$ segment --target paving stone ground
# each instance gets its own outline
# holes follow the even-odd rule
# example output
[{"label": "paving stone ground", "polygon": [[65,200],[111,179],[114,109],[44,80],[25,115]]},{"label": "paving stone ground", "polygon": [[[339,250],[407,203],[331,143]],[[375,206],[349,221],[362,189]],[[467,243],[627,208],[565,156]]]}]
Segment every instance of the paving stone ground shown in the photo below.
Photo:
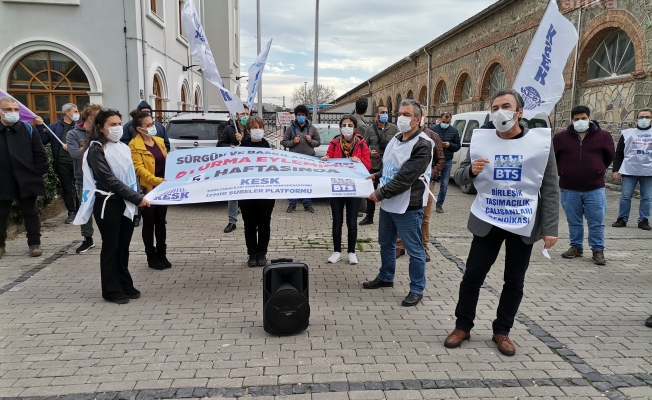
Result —
[{"label": "paving stone ground", "polygon": [[8,242],[6,256],[0,260],[0,398],[59,398],[69,400],[101,399],[106,400],[171,398],[352,399],[519,398],[652,398],[652,330],[642,324],[652,312],[652,234],[631,226],[620,230],[610,226],[617,214],[618,192],[608,192],[606,267],[595,266],[588,256],[571,261],[560,258],[568,246],[568,231],[562,211],[559,244],[551,251],[552,261],[543,258],[538,243],[534,251],[517,324],[510,335],[517,346],[516,357],[502,357],[491,340],[491,328],[502,283],[504,253],[491,272],[481,294],[473,337],[458,349],[444,349],[442,342],[453,326],[458,287],[472,237],[465,225],[473,196],[464,195],[451,184],[444,214],[432,213],[428,283],[423,302],[415,308],[402,308],[400,302],[408,292],[407,257],[399,258],[395,287],[366,292],[360,284],[376,275],[380,260],[377,242],[377,224],[359,228],[359,265],[325,263],[332,251],[330,210],[327,199],[315,201],[316,213],[285,213],[286,201],[277,201],[272,220],[271,257],[289,257],[310,265],[311,323],[306,331],[290,337],[269,336],[262,328],[262,269],[246,267],[242,220],[233,234],[223,234],[228,214],[224,203],[171,207],[168,214],[169,258],[175,267],[160,272],[147,268],[139,227],[132,242],[130,268],[142,298],[120,306],[105,302],[100,295],[99,266],[100,245],[82,256],[73,253],[80,238],[78,227],[62,224],[63,216],[46,222],[43,237],[44,257],[29,259],[24,238]]}]

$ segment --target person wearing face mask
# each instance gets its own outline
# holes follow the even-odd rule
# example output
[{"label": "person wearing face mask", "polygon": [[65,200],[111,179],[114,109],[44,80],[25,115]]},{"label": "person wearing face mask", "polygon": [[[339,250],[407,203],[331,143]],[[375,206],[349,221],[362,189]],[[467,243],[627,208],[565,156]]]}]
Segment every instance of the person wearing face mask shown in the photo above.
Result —
[{"label": "person wearing face mask", "polygon": [[[249,117],[250,111],[248,107],[244,104],[244,112],[235,115],[235,122],[231,120],[229,122],[225,129],[218,135],[218,140],[217,147],[229,147],[233,148],[241,146],[242,142],[249,138],[250,133],[246,126]],[[236,200],[227,201],[228,205],[228,223],[224,230],[224,233],[230,233],[236,229],[238,214],[238,201]]]},{"label": "person wearing face mask", "polygon": [[422,240],[421,226],[423,218],[424,208],[427,204],[429,195],[428,188],[430,179],[434,142],[420,130],[422,111],[420,103],[412,99],[401,101],[397,123],[400,133],[395,136],[386,147],[383,159],[383,170],[367,178],[379,181],[379,188],[370,194],[369,199],[380,204],[378,236],[381,256],[381,267],[376,278],[363,284],[364,289],[376,289],[384,287],[393,287],[396,267],[396,243],[399,234],[410,257],[409,266],[410,292],[402,302],[403,307],[415,306],[422,300],[426,282],[426,260]]},{"label": "person wearing face mask", "polygon": [[129,248],[134,229],[133,218],[136,212],[136,207],[150,207],[149,203],[140,191],[129,147],[119,141],[123,133],[121,114],[116,110],[103,108],[96,115],[89,138],[89,144],[85,152],[83,162],[84,195],[82,204],[74,221],[75,225],[82,225],[93,215],[102,237],[102,246],[100,258],[101,282],[102,297],[106,300],[118,304],[126,304],[131,299],[140,298],[140,292],[134,287],[132,278],[128,270],[129,256]]},{"label": "person wearing face mask", "polygon": [[[307,118],[309,111],[305,105],[299,105],[293,110],[296,118],[286,130],[283,139],[280,143],[282,146],[292,152],[313,156],[315,156],[315,148],[320,146],[320,136],[317,128],[311,125]],[[303,198],[303,204],[304,210],[311,213],[315,213],[311,199]],[[289,205],[285,212],[290,213],[295,211],[298,201],[297,199],[289,199]]]},{"label": "person wearing face mask", "polygon": [[13,201],[16,200],[21,211],[26,232],[29,251],[32,257],[37,257],[42,255],[40,230],[41,226],[40,218],[37,206],[37,197],[45,194],[45,186],[43,178],[48,169],[47,156],[39,134],[29,125],[20,121],[20,110],[18,102],[11,96],[0,97],[0,259],[6,252],[5,248],[7,233],[7,225]]},{"label": "person wearing face mask", "polygon": [[[521,96],[516,90],[500,90],[491,99],[491,116],[494,129],[473,134],[470,151],[455,173],[455,182],[459,185],[467,185],[474,181],[478,192],[470,213],[467,227],[473,236],[465,271],[460,285],[458,303],[455,311],[456,319],[455,329],[445,338],[444,347],[456,348],[469,338],[474,322],[481,287],[487,275],[497,258],[504,241],[506,245],[504,283],[497,311],[497,317],[493,323],[493,339],[502,355],[513,356],[517,350],[509,337],[523,294],[525,276],[535,242],[542,239],[547,250],[557,242],[559,214],[559,190],[554,149],[549,130],[542,129],[532,132],[524,125],[519,124],[524,104]],[[498,213],[494,216],[484,211],[495,209],[486,205],[491,201],[497,201],[492,188],[520,188],[524,190],[505,190],[503,195],[495,195],[504,201],[515,200],[511,195],[518,192],[523,200],[516,201],[537,206],[525,210],[534,218],[516,218],[518,226],[507,226],[513,222],[511,218],[502,219]],[[492,166],[496,155],[504,155],[503,151],[524,155],[521,172],[497,170]],[[486,154],[495,151],[500,153],[484,158],[471,159],[471,154],[477,151]],[[518,209],[509,204],[503,211],[510,212]],[[483,146],[475,147],[476,140],[482,141]],[[540,186],[536,181],[538,175],[541,180]],[[521,174],[527,174],[526,178],[521,180]]]},{"label": "person wearing face mask", "polygon": [[438,179],[440,183],[440,189],[437,197],[436,208],[436,213],[444,213],[443,204],[445,200],[449,184],[453,161],[454,153],[461,149],[461,142],[459,133],[456,127],[450,125],[452,117],[450,113],[444,112],[442,115],[439,123],[431,127],[430,130],[438,134],[443,144],[443,149],[446,160],[445,166],[441,171],[441,177]]},{"label": "person wearing face mask", "polygon": [[[149,113],[142,112],[135,115],[132,121],[132,125],[138,134],[129,144],[136,174],[139,180],[139,184],[145,195],[163,182],[165,175],[165,165],[167,153],[163,139],[156,136],[156,127]],[[167,205],[153,205],[141,211],[143,221],[142,234],[148,266],[153,269],[160,270],[171,268],[171,264],[166,257],[167,246],[166,241],[166,223]],[[153,244],[156,238],[156,245]]]},{"label": "person wearing face mask", "polygon": [[[615,159],[613,165],[613,180],[622,180],[618,217],[616,222],[611,225],[615,227],[625,227],[628,221],[631,208],[631,201],[636,186],[640,183],[640,196],[638,228],[647,231],[652,230],[649,222],[652,202],[652,130],[651,126],[652,114],[652,109],[647,108],[639,111],[637,121],[637,127],[623,130],[617,146]],[[650,322],[652,326],[652,316]]]},{"label": "person wearing face mask", "polygon": [[[248,256],[247,267],[265,266],[267,262],[267,254],[269,242],[271,234],[271,217],[275,203],[275,199],[248,199],[239,201],[241,211],[244,224],[245,238]],[[271,149],[271,145],[264,137],[264,122],[262,118],[258,116],[250,116],[247,121],[246,128],[250,135],[243,140],[241,146],[244,147],[252,147],[262,149]]]},{"label": "person wearing face mask", "polygon": [[568,221],[570,241],[570,249],[562,254],[562,258],[571,259],[583,256],[584,228],[584,218],[588,226],[588,242],[593,254],[592,259],[596,265],[605,265],[606,261],[604,256],[605,242],[604,234],[605,226],[604,221],[607,209],[604,177],[615,156],[614,142],[610,133],[600,128],[597,121],[590,121],[590,109],[585,106],[577,106],[571,110],[572,124],[567,129],[556,134],[553,139],[561,192],[561,204]]},{"label": "person wearing face mask", "polygon": [[[68,151],[73,160],[74,174],[78,200],[81,205],[83,190],[83,173],[82,168],[84,152],[89,143],[88,138],[93,125],[93,120],[102,107],[97,104],[88,104],[81,114],[81,118],[82,124],[77,126],[68,133],[66,140]],[[95,247],[93,240],[93,236],[94,232],[92,219],[89,218],[88,222],[81,226],[81,234],[84,239],[82,243],[76,250],[76,254],[82,254]]]},{"label": "person wearing face mask", "polygon": [[[344,218],[344,209],[346,206],[346,221],[348,232],[348,240],[347,251],[349,264],[359,264],[356,254],[357,232],[357,214],[361,203],[363,199],[354,197],[337,197],[329,199],[332,213],[332,234],[334,245],[334,252],[328,259],[328,263],[335,263],[341,261],[342,243],[342,226]],[[357,126],[357,120],[351,115],[344,115],[340,121],[340,135],[335,136],[331,142],[327,151],[327,155],[320,159],[327,162],[330,158],[348,158],[355,162],[362,162],[367,169],[371,170],[371,159],[369,149],[363,136],[356,132]]]},{"label": "person wearing face mask", "polygon": [[[131,120],[124,125],[123,130],[123,135],[120,140],[122,143],[129,145],[129,142],[139,134],[135,131]],[[156,136],[163,139],[165,145],[166,151],[170,152],[170,144],[166,129],[162,124],[155,120],[153,121],[157,131]],[[130,113],[130,116],[133,118],[137,113],[142,112],[147,113],[151,115],[152,108],[147,102],[143,100],[138,104],[137,108]]]},{"label": "person wearing face mask", "polygon": [[49,125],[50,130],[65,144],[63,145],[48,132],[41,127],[42,119],[36,121],[40,136],[44,145],[50,144],[53,157],[53,167],[59,179],[62,191],[62,195],[68,214],[64,223],[69,224],[73,222],[77,210],[79,206],[77,195],[76,196],[73,159],[69,153],[67,144],[67,133],[73,129],[80,118],[80,114],[76,105],[72,103],[67,103],[62,106],[62,119]]},{"label": "person wearing face mask", "polygon": [[[375,111],[375,120],[367,129],[363,136],[370,150],[371,164],[370,174],[374,174],[381,171],[383,166],[382,162],[384,151],[387,145],[396,134],[399,133],[398,128],[395,124],[388,122],[389,119],[388,108],[384,106],[378,106]],[[366,199],[367,206],[365,218],[359,222],[359,226],[368,225],[374,223],[375,210],[376,202]],[[377,189],[378,182],[374,180],[374,189]]]}]

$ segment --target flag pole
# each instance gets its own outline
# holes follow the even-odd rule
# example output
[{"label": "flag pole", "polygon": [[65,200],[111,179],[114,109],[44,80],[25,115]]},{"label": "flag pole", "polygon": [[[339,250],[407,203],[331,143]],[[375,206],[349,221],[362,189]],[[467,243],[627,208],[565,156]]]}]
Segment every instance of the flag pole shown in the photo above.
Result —
[{"label": "flag pole", "polygon": [[[257,51],[259,55],[261,52],[261,45],[262,41],[261,36],[261,11],[260,0],[257,0]],[[262,119],[264,110],[262,102],[262,74],[259,79],[257,87],[258,103],[258,108],[257,113]],[[236,46],[239,44],[235,44]]]},{"label": "flag pole", "polygon": [[59,137],[55,135],[53,131],[44,123],[42,125],[44,126],[46,130],[50,132],[53,137],[63,146],[65,145]]},{"label": "flag pole", "polygon": [[313,114],[312,123],[318,123],[318,107],[317,103],[318,81],[318,49],[319,27],[319,0],[316,0],[315,35],[314,65],[314,72],[313,95]]},{"label": "flag pole", "polygon": [[[207,114],[209,110],[208,101],[208,92],[206,72],[202,70],[202,91],[203,89],[202,95],[203,101],[202,114]],[[201,23],[204,28],[204,32],[207,37],[205,29],[206,26],[205,21],[205,0],[200,0]]]}]

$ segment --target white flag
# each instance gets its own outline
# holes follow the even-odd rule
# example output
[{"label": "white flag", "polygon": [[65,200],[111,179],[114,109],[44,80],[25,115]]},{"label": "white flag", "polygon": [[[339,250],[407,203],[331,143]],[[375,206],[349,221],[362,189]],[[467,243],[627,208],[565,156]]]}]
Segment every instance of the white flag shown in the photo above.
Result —
[{"label": "white flag", "polygon": [[257,57],[248,70],[249,79],[247,87],[248,95],[247,101],[247,105],[250,109],[259,86],[260,80],[262,76],[266,62],[271,45],[273,39],[270,39],[266,46]]},{"label": "white flag", "polygon": [[[219,73],[217,67],[195,8],[193,0],[186,0],[183,7],[182,14],[182,25],[188,39],[192,58],[201,68],[208,81],[217,86],[220,91],[228,109],[232,113],[244,113],[244,108],[242,102],[239,97],[235,95],[225,88]],[[204,105],[204,109],[208,110],[208,105]]]},{"label": "white flag", "polygon": [[544,16],[528,50],[514,84],[514,89],[522,94],[525,105],[524,118],[531,118],[538,113],[551,114],[555,105],[562,96],[565,85],[563,77],[563,71],[569,56],[578,41],[578,34],[574,25],[559,12],[556,0],[551,0]]}]

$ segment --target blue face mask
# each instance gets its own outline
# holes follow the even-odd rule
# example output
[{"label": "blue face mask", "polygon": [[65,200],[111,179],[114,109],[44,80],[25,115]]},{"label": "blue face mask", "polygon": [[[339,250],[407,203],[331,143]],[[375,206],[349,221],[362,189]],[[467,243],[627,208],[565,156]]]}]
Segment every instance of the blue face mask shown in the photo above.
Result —
[{"label": "blue face mask", "polygon": [[443,123],[440,123],[441,128],[443,129],[447,129],[449,126],[449,124],[445,123],[441,122]]},{"label": "blue face mask", "polygon": [[301,116],[297,116],[297,122],[300,124],[302,124],[306,122],[306,116],[300,115]]},{"label": "blue face mask", "polygon": [[379,121],[382,123],[387,123],[388,119],[388,114],[380,114],[379,117]]}]

